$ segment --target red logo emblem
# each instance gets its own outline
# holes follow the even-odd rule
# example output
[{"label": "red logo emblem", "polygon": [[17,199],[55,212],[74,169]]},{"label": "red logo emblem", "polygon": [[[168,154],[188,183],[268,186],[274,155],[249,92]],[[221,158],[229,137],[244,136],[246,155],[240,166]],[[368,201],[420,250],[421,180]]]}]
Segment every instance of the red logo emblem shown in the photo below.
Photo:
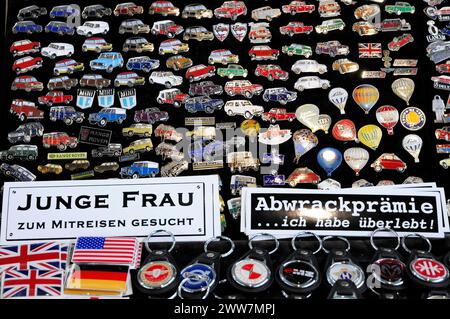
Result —
[{"label": "red logo emblem", "polygon": [[255,265],[253,263],[249,263],[242,266],[242,270],[248,272],[248,278],[252,280],[256,279],[262,276],[262,274],[254,271],[254,269]]},{"label": "red logo emblem", "polygon": [[448,271],[443,264],[433,259],[425,258],[419,258],[412,264],[413,268],[418,274],[426,279],[431,280],[436,280],[445,279],[448,275]]}]

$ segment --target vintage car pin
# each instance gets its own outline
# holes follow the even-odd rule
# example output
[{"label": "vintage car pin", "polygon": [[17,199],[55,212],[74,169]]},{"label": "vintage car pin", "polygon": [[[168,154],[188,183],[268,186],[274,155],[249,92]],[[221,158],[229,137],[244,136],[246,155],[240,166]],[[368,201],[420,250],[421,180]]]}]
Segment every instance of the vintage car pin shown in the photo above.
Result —
[{"label": "vintage car pin", "polygon": [[377,4],[370,4],[368,5],[362,5],[355,9],[354,14],[354,15],[356,19],[361,19],[366,21],[370,20],[376,16],[380,14],[380,6]]},{"label": "vintage car pin", "polygon": [[248,28],[247,23],[239,23],[241,22],[231,25],[231,33],[238,41],[242,42],[246,36],[248,31]]},{"label": "vintage car pin", "polygon": [[371,109],[378,101],[379,97],[379,93],[378,89],[374,86],[370,84],[364,84],[357,86],[353,91],[352,96],[354,101],[364,110],[365,114],[368,114]]},{"label": "vintage car pin", "polygon": [[391,86],[393,92],[399,97],[406,102],[407,106],[409,104],[410,99],[414,93],[415,85],[414,81],[408,78],[400,78],[393,81],[393,82]]},{"label": "vintage car pin", "polygon": [[414,14],[415,12],[415,7],[410,4],[406,2],[402,2],[398,1],[393,4],[389,4],[385,5],[385,12],[389,14],[393,14],[400,15],[404,13]]},{"label": "vintage car pin", "polygon": [[391,42],[388,43],[388,49],[391,51],[398,51],[403,47],[409,43],[412,43],[414,40],[413,36],[409,33],[406,33],[402,35],[397,37],[394,37]]},{"label": "vintage car pin", "polygon": [[317,185],[317,188],[321,190],[336,190],[341,189],[341,184],[337,181],[331,178],[328,178],[324,180]]},{"label": "vintage car pin", "polygon": [[215,36],[219,41],[223,42],[228,36],[230,32],[230,25],[228,24],[221,23],[213,25],[213,32]]},{"label": "vintage car pin", "polygon": [[340,18],[333,18],[335,19],[330,19],[322,21],[322,23],[318,25],[315,26],[315,29],[316,33],[321,34],[326,34],[331,31],[335,31],[337,30],[342,31],[345,27],[345,22]]},{"label": "vintage car pin", "polygon": [[332,172],[333,172],[341,165],[343,157],[341,152],[338,150],[334,148],[330,147],[326,147],[326,148],[321,149],[318,153],[316,158],[318,163],[327,174],[327,176],[331,176]]},{"label": "vintage car pin", "polygon": [[345,108],[348,98],[348,93],[344,88],[336,87],[338,88],[334,88],[329,91],[328,98],[332,104],[333,103],[340,111],[340,114],[345,114]]},{"label": "vintage car pin", "polygon": [[426,116],[425,114],[420,108],[416,107],[406,107],[400,114],[400,121],[403,126],[407,129],[411,131],[415,131],[419,130],[424,127],[426,120]]},{"label": "vintage car pin", "polygon": [[402,173],[406,170],[407,166],[405,162],[401,160],[398,156],[393,153],[384,153],[376,159],[371,165],[371,166],[375,171],[375,172],[379,173],[383,170],[394,170]]},{"label": "vintage car pin", "polygon": [[347,149],[344,153],[344,159],[348,166],[354,171],[356,176],[359,176],[360,171],[364,168],[367,163],[369,159],[369,153],[366,149],[359,147],[354,147]]},{"label": "vintage car pin", "polygon": [[358,48],[359,58],[382,58],[382,47],[381,43],[358,43]]},{"label": "vintage car pin", "polygon": [[358,138],[361,143],[374,150],[376,150],[378,147],[381,141],[382,137],[382,131],[378,126],[371,124],[361,127],[358,131]]},{"label": "vintage car pin", "polygon": [[429,6],[424,9],[424,13],[430,18],[434,20],[438,19],[440,21],[449,21],[450,19],[450,7],[446,6],[442,7],[438,9],[437,7],[433,6]]},{"label": "vintage car pin", "polygon": [[188,162],[185,160],[180,160],[176,159],[168,163],[161,167],[161,176],[164,177],[174,177],[178,176],[185,171],[188,170]]},{"label": "vintage car pin", "polygon": [[240,151],[238,152],[231,152],[227,154],[227,163],[229,167],[231,172],[233,173],[237,171],[242,172],[251,170],[256,171],[259,169],[260,163],[258,159],[253,156],[252,152],[246,151]]},{"label": "vintage car pin", "polygon": [[285,142],[291,138],[292,134],[290,129],[281,129],[279,125],[277,124],[275,125],[270,125],[268,129],[263,129],[259,132],[258,137],[259,142],[268,145],[277,145],[281,144]]},{"label": "vintage car pin", "polygon": [[5,176],[10,177],[17,181],[32,181],[36,180],[36,175],[35,175],[25,167],[15,164],[2,163],[1,165],[0,163],[0,172],[2,172]]},{"label": "vintage car pin", "polygon": [[342,58],[337,60],[333,62],[332,67],[332,71],[337,71],[341,74],[353,73],[359,70],[359,64],[350,60],[346,58]]},{"label": "vintage car pin", "polygon": [[292,1],[288,4],[282,6],[282,12],[288,14],[294,15],[300,13],[312,13],[315,9],[315,5],[313,4],[307,4],[303,2],[293,0],[295,1]]},{"label": "vintage car pin", "polygon": [[385,128],[386,128],[389,135],[393,135],[394,133],[393,128],[395,127],[399,120],[399,113],[397,109],[393,106],[389,105],[384,105],[379,107],[376,111],[376,117],[378,122]]},{"label": "vintage car pin", "polygon": [[273,8],[268,6],[264,6],[253,10],[251,12],[251,18],[256,21],[263,20],[270,21],[281,16],[281,10],[278,8]]},{"label": "vintage car pin", "polygon": [[423,141],[421,137],[415,134],[408,134],[403,138],[402,143],[403,148],[414,158],[415,163],[419,163],[419,156],[423,143]]},{"label": "vintage car pin", "polygon": [[[247,253],[231,265],[228,270],[228,280],[233,287],[244,292],[251,293],[257,293],[265,290],[271,286],[273,279],[272,261],[270,255],[277,251],[279,247],[279,241],[272,235],[260,233],[262,234],[257,234],[251,237],[248,244],[250,249]],[[275,242],[275,248],[268,252],[266,249],[253,247],[253,243],[256,238],[272,238]]]},{"label": "vintage car pin", "polygon": [[286,182],[289,186],[294,187],[298,184],[306,184],[304,183],[318,184],[321,180],[320,176],[310,169],[306,167],[299,167],[301,168],[297,168],[287,177]]},{"label": "vintage car pin", "polygon": [[353,141],[358,142],[358,140],[356,136],[356,128],[354,122],[349,119],[342,119],[335,123],[332,130],[332,134],[335,139],[341,141]]},{"label": "vintage car pin", "polygon": [[[435,135],[436,139],[441,140],[450,141],[450,126],[444,126],[435,130]],[[11,143],[11,140],[10,141]]]},{"label": "vintage car pin", "polygon": [[431,81],[433,81],[433,87],[436,89],[450,91],[450,76],[446,75],[438,75],[440,76],[435,76],[431,77]]},{"label": "vintage car pin", "polygon": [[295,154],[294,163],[298,163],[302,155],[303,155],[313,148],[317,146],[318,142],[318,138],[317,137],[314,133],[307,129],[303,129],[296,131],[293,135],[293,140],[294,144]]},{"label": "vintage car pin", "polygon": [[[402,245],[405,251],[410,254],[407,265],[407,272],[411,280],[417,284],[430,288],[439,288],[446,287],[449,282],[450,273],[447,267],[439,261],[431,254],[432,246],[430,241],[424,236],[417,234],[410,234],[402,238]],[[427,250],[410,249],[406,244],[406,240],[413,237],[418,238],[423,240],[428,246]]]},{"label": "vintage car pin", "polygon": [[13,62],[12,69],[17,75],[29,72],[30,71],[41,68],[43,65],[43,61],[41,57],[37,57],[28,56],[17,59],[14,63]]},{"label": "vintage car pin", "polygon": [[378,32],[374,24],[368,21],[357,21],[359,22],[355,22],[352,26],[352,31],[356,32],[357,33],[361,36],[371,36],[377,34]]},{"label": "vintage car pin", "polygon": [[384,79],[386,76],[386,72],[384,71],[371,71],[365,70],[361,72],[361,77],[364,79]]}]

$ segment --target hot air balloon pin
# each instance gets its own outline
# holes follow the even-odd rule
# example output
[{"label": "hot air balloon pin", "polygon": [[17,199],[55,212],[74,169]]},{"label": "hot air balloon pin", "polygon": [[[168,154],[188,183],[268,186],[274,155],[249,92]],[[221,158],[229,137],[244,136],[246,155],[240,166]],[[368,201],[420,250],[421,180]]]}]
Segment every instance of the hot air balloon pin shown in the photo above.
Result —
[{"label": "hot air balloon pin", "polygon": [[334,88],[330,90],[328,97],[331,103],[332,103],[340,110],[340,114],[345,114],[345,108],[348,98],[348,92],[343,88],[337,87],[339,88]]},{"label": "hot air balloon pin", "polygon": [[379,93],[378,89],[374,86],[369,84],[363,84],[358,86],[353,90],[353,93],[352,95],[355,102],[364,110],[365,114],[368,114],[371,109],[377,102],[379,98]]},{"label": "hot air balloon pin", "polygon": [[403,148],[413,157],[416,163],[420,162],[419,161],[419,156],[423,143],[423,141],[421,137],[415,134],[409,134],[404,137],[402,143]]},{"label": "hot air balloon pin", "polygon": [[407,105],[409,105],[410,97],[411,99],[413,92],[414,94],[415,85],[414,81],[408,78],[400,78],[393,81],[393,82],[391,86],[393,92],[399,97],[405,101]]},{"label": "hot air balloon pin", "polygon": [[369,152],[363,148],[359,147],[354,147],[347,149],[344,153],[344,159],[348,166],[355,172],[356,176],[359,176],[359,172],[364,168],[367,163],[369,159]]},{"label": "hot air balloon pin", "polygon": [[294,162],[298,163],[301,157],[302,156],[310,150],[318,145],[318,139],[316,135],[308,129],[303,129],[296,131],[293,135],[293,139],[295,151],[295,155]]},{"label": "hot air balloon pin", "polygon": [[376,111],[376,117],[378,122],[385,128],[386,128],[389,135],[393,135],[394,133],[393,128],[395,127],[399,120],[399,114],[398,110],[394,107],[390,105],[386,105],[379,107]]},{"label": "hot air balloon pin", "polygon": [[361,143],[374,150],[376,150],[380,143],[382,136],[382,131],[378,126],[371,124],[370,125],[366,125],[360,128],[358,132],[358,138]]}]

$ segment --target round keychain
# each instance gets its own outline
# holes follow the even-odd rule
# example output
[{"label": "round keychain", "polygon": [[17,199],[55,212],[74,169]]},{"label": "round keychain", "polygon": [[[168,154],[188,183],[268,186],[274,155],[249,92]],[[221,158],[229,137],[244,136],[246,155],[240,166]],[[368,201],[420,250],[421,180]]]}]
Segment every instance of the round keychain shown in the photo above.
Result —
[{"label": "round keychain", "polygon": [[[401,242],[399,235],[393,230],[389,228],[378,228],[373,231],[370,237],[370,241],[371,245],[375,251],[375,253],[370,266],[371,275],[374,280],[373,285],[370,285],[371,290],[375,292],[378,295],[382,294],[383,290],[392,291],[398,291],[405,288],[405,283],[406,265],[402,262],[400,254],[398,252]],[[393,234],[397,240],[397,244],[394,248],[380,247],[375,244],[375,235],[381,232],[389,232]],[[380,291],[376,290],[380,288]]]},{"label": "round keychain", "polygon": [[[282,288],[287,296],[291,298],[285,291],[299,295],[307,296],[319,286],[321,282],[321,277],[317,260],[315,256],[318,252],[322,250],[322,240],[314,233],[306,231],[302,231],[292,238],[291,245],[294,252],[281,263],[275,274],[275,278],[277,282]],[[300,242],[300,239],[308,236],[312,236],[318,241],[318,248],[314,251],[302,248],[299,248],[296,242]]]},{"label": "round keychain", "polygon": [[[263,233],[254,235],[250,238],[248,243],[250,250],[230,266],[228,272],[228,280],[233,287],[244,292],[255,293],[263,291],[269,288],[273,281],[272,261],[270,256],[278,250],[279,246],[279,242],[277,238],[270,234]],[[273,250],[269,251],[262,248],[253,247],[253,242],[255,239],[261,237],[268,237],[274,240],[275,246]]]},{"label": "round keychain", "polygon": [[[412,281],[420,285],[430,288],[442,288],[448,286],[449,282],[449,270],[444,264],[440,262],[431,254],[432,246],[431,242],[425,237],[419,234],[409,234],[402,239],[402,246],[405,251],[409,253],[407,272]],[[409,249],[406,243],[406,239],[413,237],[422,239],[428,246],[427,250]]]},{"label": "round keychain", "polygon": [[[170,231],[162,230],[157,230],[148,235],[145,243],[145,247],[148,252],[148,255],[137,273],[136,280],[138,284],[137,287],[143,293],[151,295],[158,295],[167,293],[174,289],[178,283],[178,268],[175,261],[170,253],[174,248],[176,244],[175,236]],[[172,240],[172,244],[168,250],[160,249],[156,250],[152,250],[149,245],[149,241],[156,235],[163,233],[168,234]]]},{"label": "round keychain", "polygon": [[[332,287],[339,279],[350,281],[354,283],[358,290],[364,290],[365,276],[363,269],[353,261],[352,257],[349,252],[350,250],[350,242],[346,238],[339,236],[328,236],[323,239],[323,245],[322,249],[328,254],[325,271],[327,281]],[[325,242],[334,238],[343,241],[346,245],[346,249],[331,249],[329,250],[325,248]]]},{"label": "round keychain", "polygon": [[[220,260],[232,254],[235,248],[235,244],[230,238],[223,236],[219,236],[210,239],[204,243],[204,252],[189,263],[189,265],[182,269],[180,272],[181,281],[177,289],[178,296],[182,299],[188,298],[189,299],[206,299],[213,290],[217,286],[220,275]],[[229,242],[231,247],[227,252],[222,254],[208,249],[209,245],[213,242],[221,239],[223,239]]]}]

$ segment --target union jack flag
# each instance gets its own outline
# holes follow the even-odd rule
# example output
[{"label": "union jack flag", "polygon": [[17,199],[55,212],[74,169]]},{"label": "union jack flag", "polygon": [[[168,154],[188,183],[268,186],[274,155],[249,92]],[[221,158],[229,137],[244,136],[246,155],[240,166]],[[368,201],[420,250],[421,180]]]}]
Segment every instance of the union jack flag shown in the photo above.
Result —
[{"label": "union jack flag", "polygon": [[58,297],[62,295],[63,273],[61,270],[35,270],[37,269],[23,270],[11,269],[4,272],[1,294],[2,299],[15,298],[20,298],[39,297],[43,298],[54,297]]},{"label": "union jack flag", "polygon": [[0,271],[7,269],[16,268],[20,270],[34,269],[47,270],[56,270],[60,269],[62,260],[67,260],[67,248],[64,253],[61,249],[61,245],[54,242],[47,242],[45,243],[36,243],[11,246],[0,246]]},{"label": "union jack flag", "polygon": [[359,58],[381,58],[382,56],[382,52],[381,43],[358,43],[358,46]]}]

